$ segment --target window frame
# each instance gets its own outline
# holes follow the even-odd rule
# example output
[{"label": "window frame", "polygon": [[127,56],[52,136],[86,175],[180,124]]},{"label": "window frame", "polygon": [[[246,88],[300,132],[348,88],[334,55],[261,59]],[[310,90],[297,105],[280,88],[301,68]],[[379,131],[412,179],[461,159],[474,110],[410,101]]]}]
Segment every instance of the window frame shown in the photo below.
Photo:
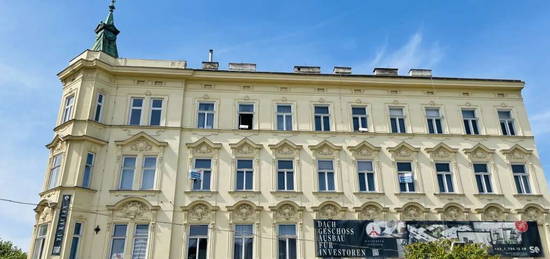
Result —
[{"label": "window frame", "polygon": [[[296,175],[294,161],[293,159],[277,159],[276,162],[276,180],[277,178],[276,185],[276,189],[277,191],[288,192],[296,191]],[[292,169],[280,169],[279,164],[279,162],[283,161],[287,161],[291,162]],[[283,182],[284,187],[283,189],[279,188],[279,175],[281,172],[284,176],[284,184]],[[292,174],[292,188],[289,188],[288,177],[289,174]]]},{"label": "window frame", "polygon": [[[250,243],[252,247],[252,253],[251,251],[252,257],[253,258],[254,258],[255,246],[254,247],[255,237],[254,239],[255,233],[254,224],[235,224],[234,227],[234,232],[232,245],[233,255],[233,259],[249,259],[247,258],[246,257],[246,250],[245,241],[247,241],[247,239],[251,239]],[[249,226],[251,229],[251,233],[247,235],[238,235],[237,227],[239,226]],[[243,246],[242,244],[241,258],[236,258],[235,248],[237,241],[237,239],[241,239]]]},{"label": "window frame", "polygon": [[[46,186],[46,190],[49,190],[57,187],[61,184],[59,182],[60,180],[60,176],[62,172],[64,161],[64,157],[65,157],[63,152],[55,154],[50,158]],[[52,176],[52,172],[55,170],[55,177],[53,180]],[[54,162],[59,161],[59,164],[56,166]],[[56,160],[56,158],[59,158],[59,160]]]},{"label": "window frame", "polygon": [[[156,155],[143,155],[142,158],[141,165],[142,165],[139,171],[141,181],[139,183],[140,186],[139,190],[155,190],[157,178],[158,164],[158,156]],[[145,172],[147,170],[154,170],[153,173],[153,181],[151,184],[151,188],[144,188]],[[154,168],[152,167],[146,167],[145,163],[147,159],[148,158],[154,158],[155,162],[155,164]]]},{"label": "window frame", "polygon": [[[84,168],[82,176],[81,187],[86,188],[90,188],[92,183],[94,165],[95,165],[96,154],[92,152],[87,152],[86,158],[84,160]],[[88,163],[88,159],[91,154],[91,163]]]},{"label": "window frame", "polygon": [[[112,225],[112,229],[110,237],[110,246],[108,256],[108,258],[112,258],[113,256],[114,241],[117,240],[122,240],[123,245],[122,250],[122,256],[125,257],[128,239],[128,232],[130,224],[128,223],[113,223]],[[117,226],[123,226],[121,225],[125,226],[125,231],[123,236],[115,236],[116,225]]]},{"label": "window frame", "polygon": [[[215,101],[205,101],[199,100],[198,102],[197,100],[196,124],[197,128],[201,129],[215,129],[216,127],[216,116],[217,106]],[[212,111],[202,110],[201,109],[201,104],[211,104],[213,108],[213,110]],[[208,115],[211,114],[212,116],[212,127],[210,128],[208,126]],[[201,126],[200,115],[202,112],[204,115],[204,121]]]},{"label": "window frame", "polygon": [[[237,129],[240,130],[253,130],[255,129],[254,125],[256,120],[256,113],[257,107],[256,109],[256,104],[252,102],[238,102],[237,105]],[[241,125],[241,114],[251,114],[252,116],[252,118],[250,128],[245,129],[240,127]],[[240,106],[243,105],[251,105],[253,110],[252,112],[241,112],[240,110]]]},{"label": "window frame", "polygon": [[[320,192],[337,192],[336,172],[335,167],[334,159],[326,158],[316,159],[317,182],[317,191]],[[320,169],[319,163],[323,161],[330,161],[332,166],[332,170],[322,169]],[[325,190],[321,190],[321,185],[319,184],[321,181],[320,177],[322,172],[324,176],[324,178]],[[330,191],[328,176],[331,172],[332,174],[333,189],[331,190]]]},{"label": "window frame", "polygon": [[[478,109],[474,108],[461,108],[461,115],[463,122],[464,129],[464,133],[467,135],[481,135],[480,126],[480,119],[478,115]],[[474,115],[474,118],[465,118],[464,116],[464,112],[467,111],[473,111]],[[468,126],[465,126],[467,122]],[[474,120],[475,122],[475,127],[474,124]]]},{"label": "window frame", "polygon": [[[532,194],[534,193],[533,186],[531,183],[530,178],[529,171],[526,163],[525,163],[513,162],[515,163],[510,163],[510,169],[511,169],[514,180],[514,184],[516,188],[516,193],[519,194],[527,195]],[[524,171],[523,173],[519,172],[514,172],[513,166],[521,165],[522,166]],[[521,179],[519,181],[515,178],[517,178]],[[521,184],[519,185],[518,186],[518,181]]]},{"label": "window frame", "polygon": [[[161,155],[154,153],[130,153],[126,154],[122,154],[121,162],[119,167],[118,180],[116,190],[125,191],[145,191],[158,190],[158,185],[160,174],[159,159]],[[123,173],[124,167],[124,158],[134,158],[135,160],[133,170],[133,174],[131,188],[122,188]],[[154,176],[153,181],[151,189],[146,189],[142,188],[144,181],[144,174],[145,170],[150,170],[153,168],[145,168],[145,162],[146,158],[153,158],[154,156],[155,160]]]},{"label": "window frame", "polygon": [[[494,188],[491,170],[488,162],[482,161],[477,161],[472,163],[472,168],[474,173],[474,177],[476,181],[476,186],[479,194],[491,194],[496,193]],[[486,168],[486,172],[481,172],[476,171],[475,165],[478,165],[476,164],[481,164],[485,165]],[[487,186],[487,180],[488,180],[491,191],[489,193]],[[483,188],[483,192],[479,189],[480,183]],[[482,183],[478,182],[478,177],[476,176],[480,176],[481,182]]]},{"label": "window frame", "polygon": [[[275,123],[275,127],[274,129],[278,131],[293,131],[295,126],[294,119],[294,105],[290,103],[276,103],[275,106],[275,120],[274,118]],[[279,112],[278,110],[279,106],[286,106],[290,107],[290,112]],[[278,121],[279,116],[282,116],[283,120],[283,129],[279,129],[279,119]],[[287,120],[289,115],[290,117],[289,121]],[[288,123],[290,123],[290,128],[288,127]]]},{"label": "window frame", "polygon": [[[93,115],[94,115],[93,120],[101,123],[103,120],[104,109],[105,103],[105,96],[103,93],[99,92],[96,95],[96,99],[94,112]],[[101,96],[101,100],[100,102],[100,98]]]},{"label": "window frame", "polygon": [[[415,173],[414,162],[412,161],[401,160],[399,161],[395,161],[395,168],[397,173],[398,181],[397,180],[398,185],[398,189],[400,193],[417,193],[418,191],[418,186],[416,186],[416,177]],[[404,191],[401,187],[401,183],[399,179],[401,175],[406,173],[411,173],[412,178],[412,182],[410,183],[404,183],[405,189]],[[400,163],[409,163],[410,165],[411,171],[400,171],[398,167],[399,162]],[[412,189],[411,187],[412,184]]]},{"label": "window frame", "polygon": [[[189,258],[190,247],[189,247],[191,239],[197,239],[197,252],[195,258],[195,259],[199,259],[200,257],[199,249],[198,248],[200,244],[200,241],[206,239],[207,245],[205,258],[210,258],[208,257],[209,253],[209,247],[210,243],[209,241],[210,237],[209,236],[210,232],[210,228],[208,224],[190,224],[187,229],[187,238],[186,253],[186,257],[184,258]],[[206,231],[207,231],[206,235],[191,235],[191,228],[195,226],[202,226],[206,227]]]},{"label": "window frame", "polygon": [[[515,120],[512,114],[512,110],[510,109],[499,109],[497,110],[497,114],[499,121],[499,125],[503,136],[517,136],[518,134],[516,125]],[[500,115],[501,112],[508,112],[510,116],[510,118],[506,119],[501,118]]]},{"label": "window frame", "polygon": [[[148,258],[149,246],[151,230],[151,225],[148,223],[134,223],[136,224],[131,224],[133,225],[132,240],[132,248],[130,256],[133,259],[135,255],[136,244],[136,240],[140,239],[144,239],[146,240],[145,247],[145,257],[143,258],[147,259]],[[137,230],[138,226],[142,226],[144,225],[148,226],[147,227],[147,234],[145,235],[139,235],[137,234]]]},{"label": "window frame", "polygon": [[[352,105],[351,108],[351,118],[352,130],[355,132],[368,132],[369,130],[369,124],[368,120],[369,114],[367,105]],[[357,115],[353,114],[353,109],[355,109],[358,108],[364,109],[365,113],[364,115]],[[355,125],[354,122],[356,118],[358,121],[358,125],[359,125],[358,129],[355,129]],[[364,118],[365,125],[361,125],[362,123],[361,118]],[[366,129],[365,131],[361,131],[360,129]]]},{"label": "window frame", "polygon": [[[78,221],[74,223],[73,228],[73,233],[71,241],[71,245],[69,251],[69,259],[75,259],[79,258],[79,253],[81,249],[81,244],[80,246],[84,232],[83,234],[84,228],[84,223]],[[75,245],[75,238],[76,240],[76,250],[73,255],[73,245]],[[76,232],[77,228],[77,224],[79,224],[78,233]]]},{"label": "window frame", "polygon": [[[137,96],[130,96],[129,99],[129,107],[128,112],[127,125],[134,126],[141,126],[144,120],[144,115],[145,111],[144,107],[145,105],[146,99],[145,97]],[[132,124],[132,120],[133,110],[136,109],[137,111],[138,107],[140,112],[139,118],[139,122],[138,120],[137,124]],[[142,101],[141,106],[134,106],[134,100],[136,99],[141,99]]]},{"label": "window frame", "polygon": [[[165,107],[165,99],[161,97],[149,97],[151,98],[147,98],[149,103],[148,108],[149,106],[148,117],[148,122],[147,126],[163,126],[164,125],[163,120],[164,111]],[[157,124],[153,125],[152,123],[153,113],[155,111],[160,111],[158,122],[158,125]],[[154,103],[154,101],[158,101],[159,99],[161,102],[161,107],[153,107]]]},{"label": "window frame", "polygon": [[[294,239],[295,244],[295,248],[294,255],[295,253],[298,258],[298,249],[299,245],[298,240],[298,229],[297,224],[291,223],[284,223],[280,224],[277,224],[277,258],[280,258],[280,252],[279,254],[280,249],[279,245],[280,245],[279,241],[283,240],[285,243],[285,258],[283,259],[294,259],[290,257],[290,252],[289,254],[290,249],[289,240]],[[281,235],[280,232],[281,226],[293,226],[294,228],[294,234],[292,235]]]},{"label": "window frame", "polygon": [[[192,160],[193,169],[200,169],[202,170],[207,169],[209,170],[206,170],[210,172],[210,176],[208,189],[204,189],[204,173],[201,174],[201,188],[199,189],[195,189],[195,180],[194,178],[191,182],[191,191],[204,191],[202,192],[212,191],[213,179],[213,168],[212,164],[214,159],[210,157],[206,157],[202,158],[201,157],[197,157],[192,159]],[[209,160],[210,162],[210,167],[208,168],[200,168],[196,166],[197,160]]]},{"label": "window frame", "polygon": [[[425,115],[427,122],[427,130],[428,134],[444,134],[443,120],[442,109],[439,107],[424,107]],[[431,116],[428,114],[428,110],[437,110],[439,115],[440,116]],[[430,125],[431,125],[434,131],[430,133]],[[439,121],[439,124],[440,128],[438,129],[437,125],[437,121]]]},{"label": "window frame", "polygon": [[[48,253],[47,252],[46,241],[48,234],[49,227],[49,223],[45,223],[37,225],[36,230],[36,235],[35,235],[33,244],[32,249],[32,254],[29,253],[32,259],[43,259],[43,256]],[[38,255],[37,252],[37,242],[40,242]],[[42,234],[41,232],[44,228],[44,233]]]},{"label": "window frame", "polygon": [[[255,162],[253,158],[239,158],[235,159],[235,191],[244,192],[256,191],[255,190]],[[239,168],[239,161],[250,161],[251,163],[251,167],[249,168]],[[248,182],[246,179],[247,177],[247,173],[251,173],[252,177],[251,178],[251,187],[249,190],[246,186]],[[239,189],[239,171],[243,171],[242,175],[243,175],[242,189]]]},{"label": "window frame", "polygon": [[[406,120],[407,116],[405,110],[405,106],[389,106],[388,108],[389,122],[390,128],[389,126],[390,132],[390,133],[395,134],[406,134],[407,132],[407,125]],[[401,111],[401,115],[393,115],[391,114],[391,110],[397,110],[395,109],[400,109]],[[396,127],[394,132],[394,129],[392,125],[392,119],[395,120]],[[401,121],[402,123],[404,125],[401,125]]]},{"label": "window frame", "polygon": [[[332,131],[331,118],[331,105],[329,104],[314,104],[313,107],[313,130],[317,132],[328,132]],[[325,107],[327,108],[327,112],[326,114],[322,113],[318,113],[314,110],[318,107]],[[318,129],[317,130],[316,121],[317,116],[319,116],[321,122],[320,126],[322,128]],[[325,128],[325,120],[328,120],[328,130],[326,129]]]},{"label": "window frame", "polygon": [[[373,160],[365,159],[357,159],[359,160],[355,160],[356,169],[358,180],[358,191],[362,193],[370,193],[377,192],[377,184],[375,168],[375,164]],[[372,170],[360,170],[359,163],[370,163],[371,165]],[[369,186],[368,174],[372,174],[372,181],[373,181],[372,185],[373,189],[371,190],[370,190]],[[365,183],[365,190],[361,190],[361,175],[363,175],[363,179]]]},{"label": "window frame", "polygon": [[[62,114],[61,119],[61,124],[62,124],[73,119],[74,119],[74,110],[76,99],[76,94],[72,94],[66,95],[64,98]],[[69,100],[71,101],[69,104]]]},{"label": "window frame", "polygon": [[[454,177],[453,169],[453,165],[451,162],[445,161],[435,161],[434,163],[434,167],[436,174],[436,180],[438,184],[438,193],[457,193],[457,190]],[[438,164],[447,164],[449,171],[440,171],[436,168]],[[440,175],[442,178],[443,186],[441,186],[440,178],[439,180]]]}]

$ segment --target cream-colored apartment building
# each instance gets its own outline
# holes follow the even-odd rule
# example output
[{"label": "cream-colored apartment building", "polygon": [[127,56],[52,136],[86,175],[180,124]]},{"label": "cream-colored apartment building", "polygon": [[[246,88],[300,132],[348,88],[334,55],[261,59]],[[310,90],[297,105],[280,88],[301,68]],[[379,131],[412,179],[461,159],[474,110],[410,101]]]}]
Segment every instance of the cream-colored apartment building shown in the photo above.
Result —
[{"label": "cream-colored apartment building", "polygon": [[292,73],[255,71],[255,64],[231,63],[226,71],[210,60],[200,69],[188,68],[184,61],[125,59],[112,52],[114,39],[102,38],[114,28],[111,9],[108,19],[98,27],[98,43],[72,60],[59,75],[63,88],[53,140],[47,145],[50,155],[36,216],[30,258],[316,258],[314,219],[347,219],[465,221],[537,221],[544,252],[550,255],[549,220],[550,197],[521,94],[525,82],[511,80],[433,77],[430,70],[412,69],[408,75],[398,75],[396,69],[376,69],[372,75],[354,75],[347,67],[334,67],[334,74],[322,74],[317,67],[295,67]]}]

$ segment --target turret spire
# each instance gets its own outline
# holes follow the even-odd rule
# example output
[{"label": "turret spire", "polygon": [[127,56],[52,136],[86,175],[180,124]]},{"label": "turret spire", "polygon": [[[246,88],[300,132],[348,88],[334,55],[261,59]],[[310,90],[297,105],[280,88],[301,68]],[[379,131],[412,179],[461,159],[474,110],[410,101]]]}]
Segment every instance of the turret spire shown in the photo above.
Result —
[{"label": "turret spire", "polygon": [[120,32],[114,24],[114,16],[113,14],[115,9],[115,0],[111,0],[111,4],[109,6],[109,11],[108,15],[104,21],[101,21],[95,30],[96,34],[96,40],[91,50],[97,51],[101,51],[114,57],[118,59],[118,52],[116,42],[117,36]]}]

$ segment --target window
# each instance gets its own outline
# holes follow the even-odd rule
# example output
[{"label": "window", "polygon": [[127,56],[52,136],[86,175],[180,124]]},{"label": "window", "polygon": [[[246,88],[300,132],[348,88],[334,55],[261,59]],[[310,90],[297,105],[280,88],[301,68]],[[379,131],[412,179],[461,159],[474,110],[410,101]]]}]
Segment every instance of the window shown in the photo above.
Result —
[{"label": "window", "polygon": [[428,130],[430,134],[441,134],[443,133],[442,126],[442,119],[441,117],[439,108],[426,108],[426,114],[427,120]]},{"label": "window", "polygon": [[253,259],[253,225],[235,225],[235,229],[234,252],[234,259]]},{"label": "window", "polygon": [[154,189],[155,178],[156,170],[157,158],[153,156],[146,156],[148,157],[144,157],[143,166],[142,176],[141,189],[144,190],[149,190]]},{"label": "window", "polygon": [[335,183],[334,176],[333,161],[331,160],[319,160],[318,163],[318,173],[319,187],[319,191],[323,192],[324,191],[335,191]]},{"label": "window", "polygon": [[254,104],[239,104],[239,111],[238,115],[239,123],[238,128],[244,130],[249,130],[253,129]]},{"label": "window", "polygon": [[364,192],[374,192],[375,190],[375,182],[373,166],[372,161],[358,161],[357,164],[358,169],[359,185],[359,191]]},{"label": "window", "polygon": [[137,224],[135,229],[133,242],[132,259],[145,259],[147,254],[148,237],[149,233],[149,225],[147,224]]},{"label": "window", "polygon": [[188,245],[187,259],[207,259],[208,235],[208,225],[190,225]]},{"label": "window", "polygon": [[514,127],[514,121],[511,115],[511,111],[498,111],[499,121],[500,119],[500,124],[502,132],[503,135],[512,136],[516,135]]},{"label": "window", "polygon": [[144,99],[142,98],[131,98],[131,104],[129,121],[129,125],[140,125],[141,121],[142,111]]},{"label": "window", "polygon": [[126,238],[127,226],[126,224],[115,224],[112,236],[111,246],[110,259],[117,259],[124,258],[125,242]]},{"label": "window", "polygon": [[66,96],[64,108],[62,116],[62,123],[66,122],[72,119],[73,114],[74,100],[74,95],[72,95],[67,97]]},{"label": "window", "polygon": [[136,158],[135,156],[125,156],[124,158],[123,156],[122,170],[120,184],[120,189],[125,190],[129,190],[133,188],[133,181],[135,172]]},{"label": "window", "polygon": [[454,190],[452,178],[452,174],[450,168],[450,164],[448,163],[437,163],[435,164],[437,175],[437,179],[439,187],[439,192],[442,193],[450,193],[454,192]]},{"label": "window", "polygon": [[45,241],[47,234],[47,232],[48,224],[43,224],[38,226],[36,237],[34,241],[34,245],[33,250],[32,259],[41,259],[45,249]]},{"label": "window", "polygon": [[99,122],[102,120],[102,116],[104,101],[104,95],[102,94],[98,94],[97,96],[96,103],[96,107],[94,116],[94,120],[98,122]]},{"label": "window", "polygon": [[280,191],[293,191],[294,189],[294,182],[293,161],[291,160],[280,160],[278,161],[277,162],[277,189]]},{"label": "window", "polygon": [[200,128],[212,129],[214,124],[214,103],[199,103],[197,124],[198,123],[197,127]]},{"label": "window", "polygon": [[149,119],[149,125],[152,126],[159,126],[161,122],[161,118],[163,107],[163,99],[155,98],[151,100],[151,107]]},{"label": "window", "polygon": [[479,134],[478,125],[478,120],[475,113],[475,110],[469,110],[464,109],[466,110],[462,110],[462,112],[466,134],[471,135],[477,135]]},{"label": "window", "polygon": [[352,107],[352,114],[353,130],[356,131],[368,131],[367,116],[367,111],[366,107]]},{"label": "window", "polygon": [[398,180],[399,180],[400,192],[415,192],[415,189],[414,178],[412,170],[412,166],[410,162],[397,162]]},{"label": "window", "polygon": [[531,190],[529,182],[529,177],[524,164],[512,164],[512,170],[516,187],[517,193],[522,194],[530,194]]},{"label": "window", "polygon": [[84,169],[82,184],[82,187],[89,188],[90,186],[93,169],[95,154],[90,152],[91,153],[87,153],[86,162]]},{"label": "window", "polygon": [[405,118],[403,110],[403,108],[391,108],[389,109],[390,117],[390,121],[392,133],[406,133],[405,122]]},{"label": "window", "polygon": [[251,160],[237,160],[237,178],[236,189],[242,191],[247,190],[245,191],[253,190],[253,161]]},{"label": "window", "polygon": [[281,104],[277,105],[277,112],[276,116],[277,120],[277,130],[282,130],[291,131],[292,129],[292,109],[291,105],[285,104]]},{"label": "window", "polygon": [[79,246],[80,240],[82,236],[82,223],[77,222],[74,225],[73,235],[71,245],[69,259],[76,259],[78,256]]},{"label": "window", "polygon": [[199,171],[200,173],[200,178],[196,179],[193,180],[193,190],[198,191],[206,191],[210,190],[211,174],[211,159],[195,159],[195,169]]},{"label": "window", "polygon": [[296,225],[290,224],[283,225],[278,225],[278,259],[293,259],[297,258],[297,244]]},{"label": "window", "polygon": [[62,159],[62,154],[58,154],[53,157],[51,161],[50,168],[48,184],[48,189],[52,189],[58,185],[58,178],[59,176]]},{"label": "window", "polygon": [[478,164],[473,164],[476,181],[479,193],[492,193],[493,191],[492,187],[490,174],[488,170],[487,164],[476,163]]},{"label": "window", "polygon": [[314,115],[315,127],[315,131],[330,131],[330,120],[329,107],[325,105],[317,105],[315,106],[314,107]]}]

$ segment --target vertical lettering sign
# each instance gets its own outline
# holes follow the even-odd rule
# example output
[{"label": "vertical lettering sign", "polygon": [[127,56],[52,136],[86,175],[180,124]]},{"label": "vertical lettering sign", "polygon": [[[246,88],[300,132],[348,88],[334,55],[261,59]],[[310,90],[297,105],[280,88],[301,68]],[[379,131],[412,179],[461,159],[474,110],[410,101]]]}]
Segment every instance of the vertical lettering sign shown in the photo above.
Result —
[{"label": "vertical lettering sign", "polygon": [[55,233],[54,241],[53,244],[52,255],[60,255],[66,227],[67,219],[69,211],[70,203],[71,199],[71,195],[63,195],[63,198],[62,203],[60,208],[60,212]]}]

